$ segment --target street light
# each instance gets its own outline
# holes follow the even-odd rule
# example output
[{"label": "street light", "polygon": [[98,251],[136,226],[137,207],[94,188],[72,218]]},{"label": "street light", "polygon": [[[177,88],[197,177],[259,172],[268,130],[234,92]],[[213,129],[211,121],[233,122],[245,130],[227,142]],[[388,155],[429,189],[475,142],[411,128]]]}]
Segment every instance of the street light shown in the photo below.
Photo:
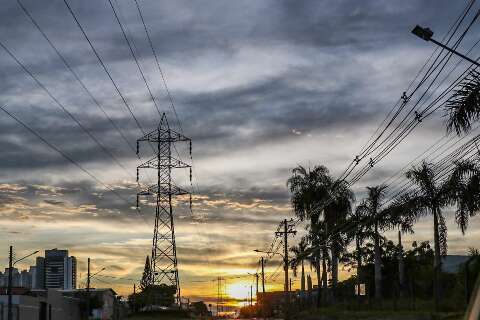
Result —
[{"label": "street light", "polygon": [[8,284],[7,288],[8,302],[8,313],[7,311],[8,320],[12,320],[13,319],[12,308],[12,284],[13,268],[15,264],[39,252],[38,250],[27,255],[15,261],[13,261],[13,246],[10,246],[9,255],[9,267]]},{"label": "street light", "polygon": [[104,267],[103,268],[94,274],[89,277],[93,278],[94,277],[103,271],[107,269]]},{"label": "street light", "polygon": [[87,263],[87,284],[86,293],[87,299],[86,304],[87,308],[87,319],[90,315],[90,279],[106,269],[105,267],[104,267],[94,274],[92,276],[90,273],[90,258],[88,258]]},{"label": "street light", "polygon": [[278,252],[267,251],[263,251],[256,249],[255,249],[252,251],[259,253],[263,253],[275,255],[281,255],[279,256],[284,257],[284,255]]},{"label": "street light", "polygon": [[417,24],[411,32],[418,37],[426,41],[430,41],[448,51],[458,56],[459,56],[477,66],[480,66],[480,64],[476,61],[459,52],[432,38],[434,33],[431,29],[422,27],[418,25]]}]

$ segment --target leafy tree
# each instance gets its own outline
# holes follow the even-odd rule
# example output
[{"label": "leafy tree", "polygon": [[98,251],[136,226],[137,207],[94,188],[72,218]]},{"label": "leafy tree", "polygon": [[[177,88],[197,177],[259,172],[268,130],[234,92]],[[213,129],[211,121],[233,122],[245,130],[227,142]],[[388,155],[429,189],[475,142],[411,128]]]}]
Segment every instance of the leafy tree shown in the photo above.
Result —
[{"label": "leafy tree", "polygon": [[191,306],[195,315],[203,316],[207,316],[209,313],[209,311],[207,305],[202,301],[197,301],[199,302],[195,302],[191,303]]}]

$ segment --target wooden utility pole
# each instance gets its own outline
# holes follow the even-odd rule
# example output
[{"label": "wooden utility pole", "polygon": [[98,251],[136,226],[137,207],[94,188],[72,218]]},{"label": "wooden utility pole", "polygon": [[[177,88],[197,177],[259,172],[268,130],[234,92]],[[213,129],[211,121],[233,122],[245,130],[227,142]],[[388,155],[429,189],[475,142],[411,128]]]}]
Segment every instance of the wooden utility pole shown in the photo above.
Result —
[{"label": "wooden utility pole", "polygon": [[87,263],[87,284],[86,293],[87,299],[86,303],[87,309],[86,307],[87,313],[87,319],[89,319],[90,315],[90,258],[88,258]]},{"label": "wooden utility pole", "polygon": [[288,244],[288,234],[296,234],[297,231],[293,230],[294,225],[286,219],[285,218],[283,222],[282,222],[284,230],[280,232],[276,232],[276,235],[284,237],[283,241],[284,245],[284,256],[283,254],[284,261],[285,281],[284,285],[285,301],[285,318],[288,319],[289,317],[290,294],[289,291],[289,280],[288,273],[289,269]]},{"label": "wooden utility pole", "polygon": [[262,285],[263,293],[265,293],[265,283],[264,266],[264,257],[261,257],[261,265],[262,281]]},{"label": "wooden utility pole", "polygon": [[8,285],[7,289],[8,299],[8,320],[13,320],[12,307],[12,290],[13,270],[13,246],[10,246],[9,251],[9,258]]},{"label": "wooden utility pole", "polygon": [[255,274],[256,280],[256,294],[258,297],[259,287],[259,274],[257,273]]}]

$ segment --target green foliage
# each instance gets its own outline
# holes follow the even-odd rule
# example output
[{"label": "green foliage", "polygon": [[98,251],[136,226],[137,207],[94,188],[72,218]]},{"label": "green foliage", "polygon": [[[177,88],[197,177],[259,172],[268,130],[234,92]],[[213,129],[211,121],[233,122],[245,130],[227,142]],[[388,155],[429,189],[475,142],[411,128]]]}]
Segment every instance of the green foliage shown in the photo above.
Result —
[{"label": "green foliage", "polygon": [[191,307],[195,315],[204,316],[208,315],[209,313],[209,311],[207,305],[202,301],[198,301],[200,302],[195,302],[191,303]]},{"label": "green foliage", "polygon": [[174,304],[175,300],[176,288],[177,287],[164,284],[159,285],[151,285],[146,287],[145,289],[138,293],[130,295],[128,299],[131,310],[140,310],[145,307],[153,305],[158,306],[163,306],[168,307]]}]

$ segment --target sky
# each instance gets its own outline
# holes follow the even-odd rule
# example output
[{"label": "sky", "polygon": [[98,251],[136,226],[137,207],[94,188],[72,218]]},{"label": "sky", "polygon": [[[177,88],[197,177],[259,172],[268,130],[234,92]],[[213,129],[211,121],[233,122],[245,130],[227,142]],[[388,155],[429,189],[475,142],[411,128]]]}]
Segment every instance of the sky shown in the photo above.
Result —
[{"label": "sky", "polygon": [[[175,208],[176,238],[182,293],[193,299],[208,299],[216,295],[215,278],[222,275],[245,276],[228,282],[226,290],[231,297],[243,299],[249,288],[260,257],[253,249],[267,249],[280,220],[293,217],[286,182],[295,166],[326,165],[334,177],[342,173],[409,85],[434,49],[432,45],[413,36],[409,31],[417,24],[428,26],[441,38],[466,6],[466,1],[431,0],[425,1],[290,1],[286,0],[192,1],[140,0],[140,4],[161,66],[175,104],[178,120],[172,109],[135,5],[134,1],[114,0],[113,4],[123,25],[161,113],[165,112],[172,128],[191,138],[193,142],[193,214],[188,210],[188,199],[179,199]],[[146,132],[154,130],[160,119],[107,0],[95,1],[68,1],[129,106],[128,110],[61,0],[44,1],[22,0],[23,4],[79,77],[104,111],[100,109],[72,75],[14,0],[4,0],[0,9],[0,40],[50,92],[51,97],[26,74],[4,49],[0,49],[0,102],[3,107],[88,171],[90,176],[57,153],[4,113],[0,114],[0,246],[3,250],[0,260],[6,267],[8,246],[13,244],[18,256],[37,250],[65,248],[78,258],[80,283],[85,282],[86,258],[91,257],[94,271],[106,267],[105,275],[124,279],[100,278],[94,286],[111,286],[124,296],[133,290],[133,279],[140,279],[146,257],[151,251],[154,211],[143,205],[140,215],[135,209],[136,167],[141,163],[131,148],[142,135],[132,115]],[[365,186],[382,183],[445,134],[444,115],[440,110],[421,125],[388,156],[352,187],[358,202],[365,194]],[[452,210],[446,210],[450,254],[465,254],[468,247],[479,245],[479,217],[473,217],[464,237],[454,223]],[[415,233],[405,238],[407,248],[412,240],[432,240],[432,220],[427,218],[415,225]],[[267,290],[282,288],[276,259],[267,264]],[[478,38],[478,28],[474,27],[458,48],[465,53]],[[175,173],[175,183],[189,189],[188,172]],[[186,147],[179,146],[179,155],[185,162],[189,160]],[[77,123],[54,101],[52,96],[77,119]],[[104,149],[82,130],[78,123],[89,131]],[[145,158],[149,158],[148,149],[141,149]],[[479,56],[476,46],[469,54]],[[34,261],[26,260],[23,268]],[[391,231],[386,237],[396,238]]]}]

